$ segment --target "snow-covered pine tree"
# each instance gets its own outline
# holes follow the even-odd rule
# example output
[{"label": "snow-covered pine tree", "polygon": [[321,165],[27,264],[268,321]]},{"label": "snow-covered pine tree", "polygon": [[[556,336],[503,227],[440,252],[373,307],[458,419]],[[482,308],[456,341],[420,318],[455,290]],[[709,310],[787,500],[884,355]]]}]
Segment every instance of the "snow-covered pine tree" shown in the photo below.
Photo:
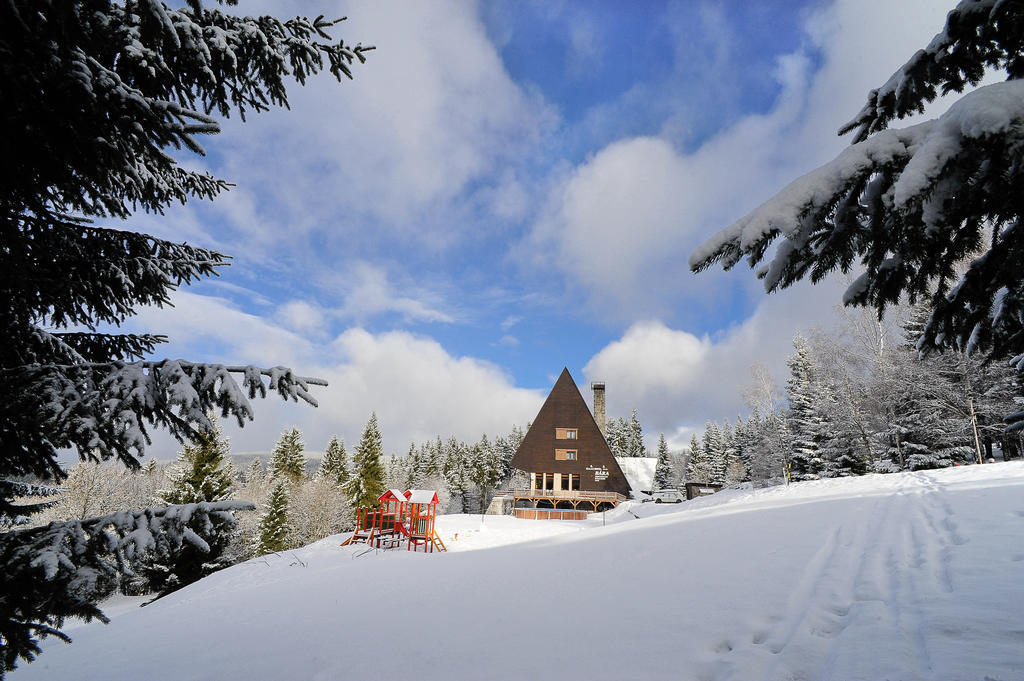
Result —
[{"label": "snow-covered pine tree", "polygon": [[819,409],[821,394],[816,381],[813,363],[807,341],[798,333],[793,340],[795,353],[786,361],[791,373],[786,385],[789,408],[786,419],[790,437],[790,448],[789,459],[791,480],[798,481],[818,478],[821,469],[820,444],[824,429],[824,419]]},{"label": "snow-covered pine tree", "polygon": [[427,477],[437,477],[442,475],[442,470],[444,466],[444,449],[441,437],[439,435],[429,446],[427,460],[425,467],[425,473]]},{"label": "snow-covered pine tree", "polygon": [[292,484],[296,484],[304,477],[306,461],[301,433],[298,428],[293,426],[284,430],[275,445],[268,466],[268,472],[271,477],[284,480]]},{"label": "snow-covered pine tree", "polygon": [[502,470],[502,461],[499,454],[484,433],[480,440],[469,450],[469,474],[480,495],[480,512],[483,513],[489,503],[496,484],[501,480]]},{"label": "snow-covered pine tree", "polygon": [[608,419],[606,423],[606,440],[613,455],[619,457],[624,456],[628,456],[629,448],[629,423],[624,419],[620,417]]},{"label": "snow-covered pine tree", "polygon": [[348,455],[345,449],[344,441],[336,435],[331,437],[320,464],[318,471],[318,476],[331,482],[342,489],[348,481],[349,476],[348,463]]},{"label": "snow-covered pine tree", "polygon": [[626,439],[627,444],[625,456],[634,457],[647,457],[647,452],[643,439],[643,433],[641,424],[638,418],[638,414],[637,409],[633,409],[628,424]]},{"label": "snow-covered pine tree", "polygon": [[385,470],[385,475],[383,483],[384,489],[400,488],[409,489],[405,485],[409,478],[412,468],[412,458],[408,456],[400,456],[392,455],[387,458],[384,464]]},{"label": "snow-covered pine tree", "polygon": [[725,467],[724,484],[732,484],[748,480],[748,472],[739,454],[740,440],[739,430],[743,423],[739,419],[735,428],[726,419],[723,425],[722,433],[725,450],[723,459]]},{"label": "snow-covered pine tree", "polygon": [[354,453],[353,468],[346,491],[353,506],[358,507],[375,505],[384,490],[385,471],[381,460],[382,454],[382,438],[378,425],[377,417],[374,411],[368,421]]},{"label": "snow-covered pine tree", "polygon": [[692,433],[691,438],[686,467],[686,482],[692,482],[707,483],[711,482],[711,473],[709,470],[709,459],[706,451],[702,443],[698,440],[697,433]]},{"label": "snow-covered pine tree", "polygon": [[[143,305],[163,306],[175,288],[214,274],[228,261],[219,252],[92,224],[91,219],[128,219],[136,208],[158,214],[171,203],[218,196],[230,183],[175,163],[173,151],[204,153],[196,137],[220,131],[216,115],[255,113],[288,104],[286,84],[328,69],[339,81],[368,48],[332,41],[330,20],[236,15],[189,0],[173,9],[156,0],[40,3],[29,0],[10,0],[0,5],[0,49],[5,64],[0,75],[0,119],[6,131],[0,175],[0,394],[0,480],[29,475],[60,481],[66,475],[57,453],[69,449],[85,460],[116,459],[135,469],[150,441],[148,428],[161,427],[183,441],[210,425],[205,413],[211,408],[242,423],[254,417],[249,400],[270,392],[316,404],[307,388],[324,382],[298,377],[289,370],[147,359],[164,337],[156,334],[109,334],[99,329],[117,326]],[[37,655],[36,636],[56,633],[64,616],[95,616],[98,610],[66,589],[109,550],[87,533],[80,544],[88,553],[68,553],[58,564],[37,560],[23,535],[0,535],[1,575],[19,575],[17,608],[8,599],[0,623],[3,633],[2,671]],[[0,484],[0,515],[14,517],[33,510],[14,506],[11,485]],[[86,523],[86,533],[102,527]]]},{"label": "snow-covered pine tree", "polygon": [[862,475],[868,471],[868,462],[864,451],[861,447],[859,433],[850,429],[833,427],[827,431],[820,444],[819,453],[822,463],[819,475],[824,478],[853,476]]},{"label": "snow-covered pine tree", "polygon": [[450,493],[452,506],[460,513],[471,513],[473,509],[469,497],[470,480],[468,454],[468,447],[453,436],[445,443],[444,453],[443,476]]},{"label": "snow-covered pine tree", "polygon": [[[200,431],[191,444],[186,444],[179,453],[176,467],[169,474],[171,488],[158,492],[158,498],[168,504],[191,504],[226,500],[232,495],[234,484],[234,469],[229,458],[229,444],[214,416],[211,415],[212,428]],[[147,584],[137,584],[135,588],[146,588],[163,596],[236,562],[236,557],[227,550],[232,538],[235,524],[215,517],[205,538],[206,548],[187,545],[174,554],[163,555],[155,554],[144,558],[141,570]]]},{"label": "snow-covered pine tree", "polygon": [[254,553],[258,556],[283,550],[287,547],[288,529],[288,515],[289,495],[285,480],[278,479],[271,491],[267,504],[267,510],[261,518],[259,525],[259,534]]},{"label": "snow-covered pine tree", "polygon": [[501,461],[501,467],[500,480],[503,482],[510,480],[514,473],[511,463],[512,459],[519,448],[525,436],[523,429],[519,425],[514,425],[508,435],[499,437],[495,440],[495,447],[499,454]]},{"label": "snow-covered pine tree", "polygon": [[246,468],[243,474],[244,482],[247,484],[257,484],[261,482],[265,479],[265,472],[262,463],[258,457],[255,457]]},{"label": "snow-covered pine tree", "polygon": [[170,489],[161,491],[158,497],[167,504],[182,504],[219,501],[230,497],[234,482],[234,470],[229,458],[229,443],[215,419],[211,418],[212,428],[201,430],[190,444],[184,445],[178,456],[177,466],[169,475],[172,485]]},{"label": "snow-covered pine tree", "polygon": [[403,483],[404,489],[414,489],[419,487],[419,480],[423,479],[424,475],[424,462],[421,455],[422,449],[418,450],[414,443],[410,443],[410,447],[407,456],[408,461],[406,478]]},{"label": "snow-covered pine tree", "polygon": [[655,491],[672,487],[674,474],[673,466],[671,456],[664,433],[660,433],[657,448],[657,460],[653,484]]},{"label": "snow-covered pine tree", "polygon": [[706,426],[702,442],[702,447],[705,458],[705,470],[707,477],[704,481],[714,484],[724,484],[726,465],[726,444],[721,430],[717,424],[709,421]]},{"label": "snow-covered pine tree", "polygon": [[[962,0],[947,16],[945,27],[879,88],[871,91],[863,109],[838,132],[854,132],[853,144],[830,163],[797,180],[755,211],[711,238],[689,257],[691,270],[700,271],[719,261],[728,270],[746,256],[751,267],[758,267],[767,253],[774,253],[774,261],[757,269],[769,292],[783,288],[807,276],[816,283],[835,270],[864,269],[845,292],[844,304],[873,306],[880,312],[905,296],[935,304],[917,344],[921,350],[953,348],[970,353],[989,350],[995,358],[1012,357],[1017,367],[1024,370],[1024,277],[1019,276],[1024,256],[1024,228],[1019,191],[1024,175],[1024,62],[1021,2],[998,0]],[[1007,81],[980,87],[964,95],[938,118],[900,129],[888,129],[892,120],[921,112],[939,93],[962,92],[995,70],[1003,70]],[[777,248],[768,248],[776,238],[782,239]],[[956,267],[966,259],[966,270]]]},{"label": "snow-covered pine tree", "polygon": [[882,471],[930,469],[977,461],[971,420],[965,399],[967,394],[961,369],[966,358],[954,350],[920,359],[915,345],[929,314],[927,306],[916,304],[903,326],[904,339],[897,359],[900,379],[892,384],[893,418],[882,434],[887,445],[877,469]]}]

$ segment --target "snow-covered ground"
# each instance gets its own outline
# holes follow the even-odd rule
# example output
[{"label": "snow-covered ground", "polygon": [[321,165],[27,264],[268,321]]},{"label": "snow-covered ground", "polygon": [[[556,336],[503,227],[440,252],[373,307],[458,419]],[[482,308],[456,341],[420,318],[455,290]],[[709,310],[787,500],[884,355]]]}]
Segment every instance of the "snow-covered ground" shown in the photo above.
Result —
[{"label": "snow-covered ground", "polygon": [[897,680],[1024,679],[1024,464],[1010,463],[807,483],[766,490],[729,491],[676,506],[633,503],[583,522],[519,521],[507,517],[447,516],[437,524],[450,553],[428,555],[340,546],[340,536],[301,549],[236,565],[141,609],[118,603],[110,625],[94,624],[72,629],[73,645],[48,640],[38,661],[13,672],[11,679],[144,680],[418,679],[772,679]]}]

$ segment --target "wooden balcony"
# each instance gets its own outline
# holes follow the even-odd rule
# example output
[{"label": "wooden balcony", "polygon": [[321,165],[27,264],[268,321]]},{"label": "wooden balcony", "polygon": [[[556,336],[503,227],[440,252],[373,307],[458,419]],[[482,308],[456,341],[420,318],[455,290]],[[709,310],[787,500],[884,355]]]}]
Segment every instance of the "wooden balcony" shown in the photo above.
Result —
[{"label": "wooden balcony", "polygon": [[616,492],[577,490],[545,490],[517,489],[505,493],[516,498],[552,499],[559,500],[592,500],[619,503],[626,500],[625,496]]},{"label": "wooden balcony", "polygon": [[[525,515],[521,513],[527,509],[545,509],[586,512],[595,512],[612,508],[626,500],[625,496],[616,492],[581,490],[556,490],[517,489],[498,493],[513,498],[514,514],[518,517],[542,518],[537,515]],[[523,502],[529,505],[524,506]]]}]

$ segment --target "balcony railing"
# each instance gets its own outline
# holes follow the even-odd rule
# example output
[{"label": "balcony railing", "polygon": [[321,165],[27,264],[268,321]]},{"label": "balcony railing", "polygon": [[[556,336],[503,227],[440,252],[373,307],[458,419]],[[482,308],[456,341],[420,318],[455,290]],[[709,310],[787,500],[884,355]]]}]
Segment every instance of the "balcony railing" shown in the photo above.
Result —
[{"label": "balcony railing", "polygon": [[515,498],[552,499],[559,500],[563,499],[605,501],[619,503],[626,500],[625,496],[616,492],[580,490],[550,490],[528,489],[517,489],[504,493]]}]

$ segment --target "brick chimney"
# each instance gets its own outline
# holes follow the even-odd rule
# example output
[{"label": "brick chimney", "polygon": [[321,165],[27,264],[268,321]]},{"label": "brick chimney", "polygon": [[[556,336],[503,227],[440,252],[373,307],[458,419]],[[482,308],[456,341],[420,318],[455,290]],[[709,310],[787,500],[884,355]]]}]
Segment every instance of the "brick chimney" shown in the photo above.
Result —
[{"label": "brick chimney", "polygon": [[605,382],[593,382],[591,385],[593,393],[593,410],[595,420],[603,436],[607,439],[606,422]]}]

